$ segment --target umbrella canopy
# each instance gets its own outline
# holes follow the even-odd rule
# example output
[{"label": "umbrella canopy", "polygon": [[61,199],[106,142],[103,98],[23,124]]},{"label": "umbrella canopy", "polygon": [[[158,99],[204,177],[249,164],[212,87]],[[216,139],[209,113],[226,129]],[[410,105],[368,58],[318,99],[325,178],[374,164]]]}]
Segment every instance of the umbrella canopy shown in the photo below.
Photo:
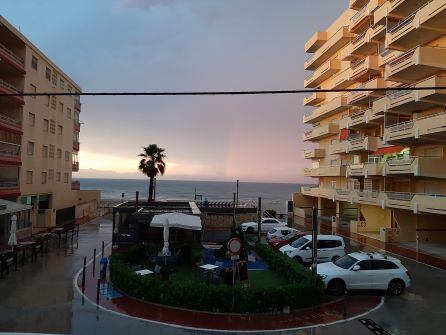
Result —
[{"label": "umbrella canopy", "polygon": [[165,214],[154,215],[150,224],[151,227],[163,227],[167,224],[168,228],[178,228],[190,230],[202,230],[201,219],[196,216],[179,213],[167,213]]},{"label": "umbrella canopy", "polygon": [[11,216],[11,220],[10,235],[8,242],[8,245],[13,246],[17,245],[17,239],[16,235],[17,229],[17,217],[15,214]]}]

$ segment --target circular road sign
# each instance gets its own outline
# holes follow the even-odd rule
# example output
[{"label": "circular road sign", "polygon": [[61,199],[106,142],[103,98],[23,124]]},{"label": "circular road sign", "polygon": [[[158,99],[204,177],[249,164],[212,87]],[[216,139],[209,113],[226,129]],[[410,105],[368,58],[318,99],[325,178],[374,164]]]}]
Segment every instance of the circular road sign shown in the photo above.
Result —
[{"label": "circular road sign", "polygon": [[243,244],[241,240],[238,238],[231,238],[228,242],[227,246],[228,248],[229,253],[233,255],[236,255],[241,253]]}]

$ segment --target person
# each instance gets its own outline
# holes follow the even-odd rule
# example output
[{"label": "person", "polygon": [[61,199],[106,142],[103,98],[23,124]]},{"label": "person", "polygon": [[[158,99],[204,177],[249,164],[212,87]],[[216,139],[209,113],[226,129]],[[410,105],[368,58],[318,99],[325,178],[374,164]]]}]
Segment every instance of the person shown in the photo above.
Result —
[{"label": "person", "polygon": [[207,207],[208,207],[209,203],[208,199],[206,197],[203,203],[204,206]]},{"label": "person", "polygon": [[100,277],[101,281],[105,281],[106,279],[107,268],[108,262],[108,258],[104,256],[100,259]]}]

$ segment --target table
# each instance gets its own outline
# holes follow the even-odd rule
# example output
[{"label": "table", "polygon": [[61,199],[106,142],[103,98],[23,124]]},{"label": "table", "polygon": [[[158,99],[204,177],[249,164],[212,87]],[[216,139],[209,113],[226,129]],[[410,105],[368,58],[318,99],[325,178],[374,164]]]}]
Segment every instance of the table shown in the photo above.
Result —
[{"label": "table", "polygon": [[207,264],[199,266],[201,268],[208,271],[212,271],[218,268],[219,268],[219,266],[211,264]]},{"label": "table", "polygon": [[214,280],[215,278],[216,270],[221,267],[211,264],[205,264],[198,267],[203,270],[203,276],[207,279],[205,280],[209,283],[211,279]]},{"label": "table", "polygon": [[[23,241],[25,242],[21,242],[16,245],[20,248],[23,248],[23,257],[25,257],[25,249],[31,249],[31,262],[33,262],[35,260],[37,260],[37,253],[39,250],[37,249],[41,249],[41,244],[40,244],[35,241]],[[23,265],[23,260],[22,263]]]},{"label": "table", "polygon": [[155,273],[154,272],[150,270],[146,269],[142,269],[142,270],[135,271],[136,274],[143,276],[147,275],[151,275]]}]

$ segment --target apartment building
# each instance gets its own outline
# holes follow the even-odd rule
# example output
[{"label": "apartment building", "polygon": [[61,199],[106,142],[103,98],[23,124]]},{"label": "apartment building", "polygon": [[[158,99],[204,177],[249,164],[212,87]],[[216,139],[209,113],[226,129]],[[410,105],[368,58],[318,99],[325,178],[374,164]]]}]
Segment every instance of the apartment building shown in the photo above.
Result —
[{"label": "apartment building", "polygon": [[[294,195],[296,216],[308,216],[307,206],[317,206],[320,217],[334,217],[333,228],[384,242],[411,242],[446,243],[446,90],[435,87],[446,86],[446,0],[350,0],[349,8],[326,30],[317,32],[306,42],[305,51],[312,54],[303,66],[312,73],[304,81],[305,88],[318,89],[363,88],[367,91],[347,93],[316,93],[304,98],[304,105],[312,108],[303,118],[303,123],[312,128],[302,135],[311,148],[304,151],[303,156],[311,165],[302,173],[317,180],[318,187],[304,187]],[[399,87],[430,87],[426,90],[394,90]]]},{"label": "apartment building", "polygon": [[[70,96],[13,96],[0,98],[0,198],[32,206],[31,216],[26,227],[19,227],[30,233],[31,228],[36,229],[51,227],[76,218],[76,204],[100,199],[98,193],[82,193],[78,182],[72,181],[72,173],[80,170],[78,161],[81,103],[78,95]],[[0,92],[5,93],[29,92],[68,93],[79,93],[82,89],[4,18],[0,16]]]}]

